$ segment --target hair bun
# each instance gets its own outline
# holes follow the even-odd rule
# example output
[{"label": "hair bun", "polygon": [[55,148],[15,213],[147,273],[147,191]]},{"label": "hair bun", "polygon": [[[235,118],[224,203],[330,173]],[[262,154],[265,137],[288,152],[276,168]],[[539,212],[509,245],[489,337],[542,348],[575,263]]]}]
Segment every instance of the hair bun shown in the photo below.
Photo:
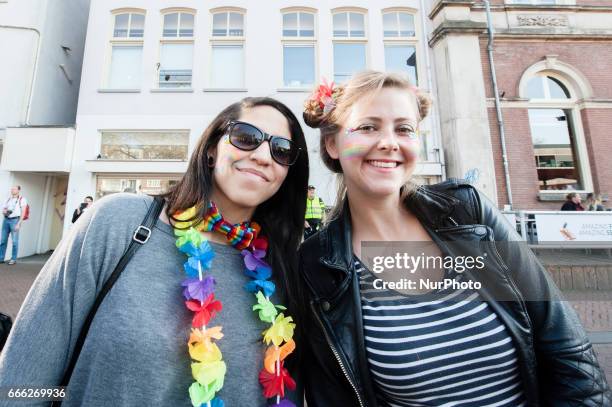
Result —
[{"label": "hair bun", "polygon": [[332,82],[331,84],[324,79],[322,84],[318,85],[313,91],[309,98],[305,101],[304,106],[303,117],[305,122],[309,127],[316,128],[320,128],[329,117],[333,110],[335,109],[337,101],[342,95],[345,87],[341,85],[336,85]]},{"label": "hair bun", "polygon": [[318,101],[309,99],[304,103],[303,117],[305,124],[312,128],[320,128],[324,121],[326,115],[320,107]]}]

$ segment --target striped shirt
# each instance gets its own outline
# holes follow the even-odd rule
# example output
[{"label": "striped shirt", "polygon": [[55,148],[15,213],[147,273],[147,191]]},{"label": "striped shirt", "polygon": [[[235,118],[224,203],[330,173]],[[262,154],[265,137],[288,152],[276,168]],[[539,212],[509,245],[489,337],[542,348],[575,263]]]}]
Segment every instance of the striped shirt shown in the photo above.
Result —
[{"label": "striped shirt", "polygon": [[[395,291],[374,288],[373,283],[376,278],[355,256],[355,268],[359,277],[367,359],[380,406],[445,406],[480,407],[489,406],[512,407],[525,405],[518,365],[516,350],[504,325],[475,290],[458,290],[446,289],[419,295],[401,295]],[[446,278],[462,279],[462,274],[447,272]]]}]

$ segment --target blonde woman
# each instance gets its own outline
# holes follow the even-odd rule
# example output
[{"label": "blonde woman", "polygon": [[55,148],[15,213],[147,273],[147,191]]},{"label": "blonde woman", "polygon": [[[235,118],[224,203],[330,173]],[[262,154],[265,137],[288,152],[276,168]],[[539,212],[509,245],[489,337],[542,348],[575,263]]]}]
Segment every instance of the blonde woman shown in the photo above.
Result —
[{"label": "blonde woman", "polygon": [[[400,76],[371,71],[358,74],[343,86],[320,86],[305,104],[304,121],[321,132],[320,149],[323,162],[331,170],[341,175],[339,199],[330,224],[302,244],[300,251],[301,273],[307,292],[303,304],[307,311],[301,323],[308,336],[302,368],[308,406],[462,406],[611,405],[612,396],[588,339],[571,307],[561,300],[559,292],[531,250],[506,242],[520,240],[496,208],[470,185],[454,180],[416,189],[411,183],[419,152],[418,128],[430,107],[430,99]],[[474,253],[488,259],[482,272],[461,271],[457,267],[419,270],[413,278],[435,282],[451,280],[452,288],[396,291],[362,262],[362,242],[396,241],[425,243],[455,260],[473,253],[469,243],[495,242]]]}]

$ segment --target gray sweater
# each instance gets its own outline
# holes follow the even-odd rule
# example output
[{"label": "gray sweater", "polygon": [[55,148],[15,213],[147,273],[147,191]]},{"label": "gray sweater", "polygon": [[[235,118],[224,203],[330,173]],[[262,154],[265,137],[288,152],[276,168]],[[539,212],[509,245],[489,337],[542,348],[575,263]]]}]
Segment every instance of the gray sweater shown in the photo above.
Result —
[{"label": "gray sweater", "polygon": [[[185,277],[182,266],[187,257],[177,250],[171,226],[158,220],[149,241],[139,249],[105,299],[96,315],[69,384],[65,406],[126,406],[141,405],[190,406],[188,389],[193,381],[187,344],[192,314],[184,305],[181,283]],[[0,386],[42,386],[57,385],[60,381],[87,313],[100,290],[126,248],[135,229],[141,223],[152,197],[127,194],[116,194],[100,200],[78,220],[40,272],[25,300],[4,350],[0,356]],[[248,279],[243,272],[242,256],[233,247],[212,243],[215,254],[211,271],[217,280],[216,297],[223,302],[223,309],[210,324],[221,325],[225,336],[218,343],[228,368],[224,386],[219,395],[228,406],[266,406],[258,380],[263,358],[262,332],[266,327],[252,310],[255,298],[243,288]],[[15,404],[0,399],[0,406]],[[44,404],[18,402],[20,406]]]}]

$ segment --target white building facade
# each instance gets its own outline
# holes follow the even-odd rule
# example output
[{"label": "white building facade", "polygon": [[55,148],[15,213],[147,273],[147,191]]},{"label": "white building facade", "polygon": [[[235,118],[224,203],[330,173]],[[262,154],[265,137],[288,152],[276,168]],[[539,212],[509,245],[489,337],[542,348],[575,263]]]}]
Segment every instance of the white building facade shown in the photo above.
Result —
[{"label": "white building facade", "polygon": [[[428,71],[428,48],[424,35],[419,1],[353,1],[350,6],[340,1],[280,1],[258,2],[245,0],[200,2],[193,0],[106,0],[92,2],[77,119],[77,132],[68,195],[68,207],[75,207],[85,195],[100,197],[109,193],[124,191],[151,193],[159,192],[178,180],[186,169],[188,157],[206,126],[224,107],[247,96],[271,96],[287,104],[300,119],[303,103],[314,86],[324,78],[341,82],[357,71],[367,69],[403,71],[427,91],[433,87],[432,73]],[[423,162],[418,171],[426,182],[438,181],[443,174],[435,119],[423,123],[421,132],[424,142]],[[304,126],[311,160],[311,180],[326,203],[333,203],[336,178],[319,162],[318,132]]]},{"label": "white building facade", "polygon": [[[55,247],[62,236],[65,213],[65,199],[72,157],[72,150],[75,134],[74,127],[89,7],[89,0],[0,0],[0,111],[0,150],[2,157],[0,172],[0,201],[8,197],[10,185],[20,185],[31,207],[30,219],[21,228],[19,251],[19,257],[44,252]],[[10,245],[6,255],[10,255]]]}]

